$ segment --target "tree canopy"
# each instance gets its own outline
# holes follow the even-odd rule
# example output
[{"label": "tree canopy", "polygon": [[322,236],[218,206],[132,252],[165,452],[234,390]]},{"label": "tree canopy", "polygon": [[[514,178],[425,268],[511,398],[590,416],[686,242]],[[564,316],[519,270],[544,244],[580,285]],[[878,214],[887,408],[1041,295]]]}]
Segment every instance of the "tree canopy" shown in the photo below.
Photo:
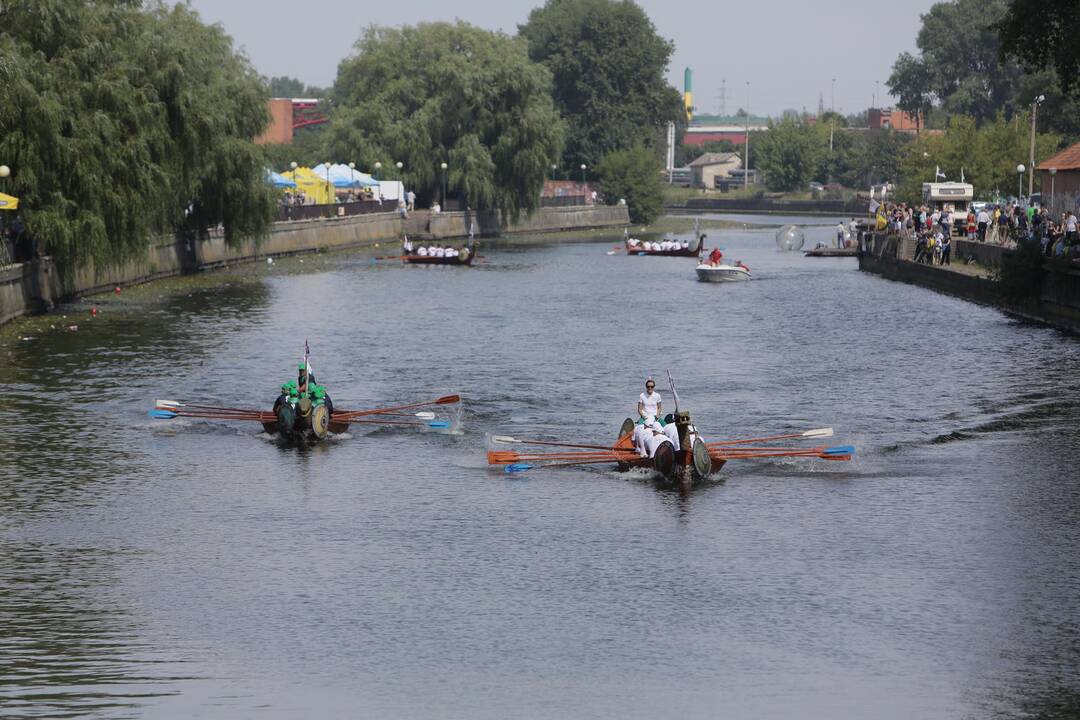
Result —
[{"label": "tree canopy", "polygon": [[265,88],[246,60],[233,52],[231,41],[218,27],[205,26],[189,7],[120,0],[9,0],[0,6],[0,157],[13,170],[9,191],[21,198],[20,208],[27,230],[66,273],[90,259],[102,266],[142,255],[151,236],[180,229],[199,230],[222,223],[229,243],[265,234],[272,219],[272,197],[263,177],[261,154],[251,141],[267,124]]},{"label": "tree canopy", "polygon": [[776,122],[770,120],[768,132],[757,133],[752,137],[751,146],[756,158],[756,167],[764,171],[766,186],[774,191],[793,191],[805,188],[815,176],[828,148],[826,136],[823,144],[821,133],[816,127],[791,118],[787,118]]},{"label": "tree canopy", "polygon": [[1074,0],[1010,0],[1004,14],[994,27],[998,32],[1003,56],[1016,58],[1033,67],[1053,68],[1063,87],[1068,90],[1075,89],[1080,73],[1080,42],[1077,37],[1077,32],[1080,27],[1080,4]]},{"label": "tree canopy", "polygon": [[495,208],[514,214],[536,208],[547,170],[562,148],[562,124],[552,103],[550,74],[541,66],[529,61],[524,42],[459,21],[455,24],[427,23],[399,28],[369,27],[355,45],[356,53],[341,63],[333,92],[335,105],[326,134],[329,155],[370,169],[377,160],[387,167],[402,161],[404,179],[424,200],[438,196],[442,177],[440,164],[446,161],[449,189],[475,208]]},{"label": "tree canopy", "polygon": [[610,205],[623,198],[627,203],[629,216],[632,223],[649,224],[661,213],[663,202],[663,195],[660,174],[661,165],[654,151],[640,145],[632,148],[610,152],[600,161],[597,171],[600,181],[598,187]]},{"label": "tree canopy", "polygon": [[[1047,99],[1039,108],[1039,126],[1068,137],[1080,139],[1080,88],[1074,81],[1080,59],[1080,45],[1074,40],[1080,5],[1073,0],[1050,0],[1050,5],[1032,0],[951,0],[935,4],[922,18],[922,26],[917,37],[918,55],[900,54],[887,83],[891,93],[898,98],[897,106],[911,113],[920,108],[942,127],[954,114],[972,117],[977,123],[992,122],[1001,111],[1008,117],[1029,112],[1034,99],[1041,95]],[[1015,57],[1033,64],[1035,72],[1025,72]],[[931,111],[935,103],[941,112]]]},{"label": "tree canopy", "polygon": [[565,167],[576,167],[584,162],[591,170],[609,152],[639,145],[655,147],[662,142],[664,130],[669,121],[685,126],[685,117],[680,93],[667,83],[664,76],[673,51],[673,44],[659,36],[645,12],[631,0],[548,0],[544,6],[533,10],[519,32],[528,42],[530,58],[548,67],[554,78],[554,103],[568,125],[563,162]]}]

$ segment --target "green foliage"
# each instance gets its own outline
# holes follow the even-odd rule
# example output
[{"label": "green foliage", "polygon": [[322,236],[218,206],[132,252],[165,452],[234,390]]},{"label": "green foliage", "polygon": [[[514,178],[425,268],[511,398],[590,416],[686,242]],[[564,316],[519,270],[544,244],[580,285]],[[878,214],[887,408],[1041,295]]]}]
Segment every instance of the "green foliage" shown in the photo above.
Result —
[{"label": "green foliage", "polygon": [[1080,26],[1080,4],[1074,0],[1010,0],[1003,16],[993,27],[997,31],[1001,45],[1002,55],[1014,57],[1034,68],[1053,68],[1067,90],[1074,89],[1080,74],[1080,44],[1077,37],[1077,30]]},{"label": "green foliage", "polygon": [[327,93],[327,89],[314,86],[305,86],[303,82],[298,79],[286,76],[272,77],[267,81],[269,88],[270,96],[276,98],[323,98]]},{"label": "green foliage", "polygon": [[369,28],[356,44],[356,54],[341,63],[334,89],[335,107],[326,134],[326,151],[337,160],[368,168],[380,160],[385,168],[402,161],[404,180],[425,201],[439,196],[442,180],[441,162],[448,163],[448,188],[475,208],[498,208],[513,215],[536,208],[547,170],[561,151],[563,126],[551,102],[551,75],[541,66],[529,61],[523,42],[460,22],[455,24],[429,23],[400,28]]},{"label": "green foliage", "polygon": [[276,171],[282,172],[290,168],[290,162],[297,162],[299,166],[311,167],[327,161],[328,152],[325,147],[327,136],[325,130],[327,125],[323,124],[300,129],[294,133],[292,144],[269,144],[261,146],[265,159],[265,164]]},{"label": "green foliage", "polygon": [[814,177],[828,150],[828,127],[812,126],[789,118],[776,122],[770,122],[768,131],[754,135],[751,141],[751,155],[756,158],[754,166],[765,172],[765,179],[768,190],[786,192],[805,188]]},{"label": "green foliage", "polygon": [[663,188],[660,177],[661,165],[654,150],[639,145],[632,148],[614,151],[604,156],[598,164],[599,187],[607,202],[614,203],[621,199],[626,199],[631,222],[638,224],[650,224],[660,213],[663,206]]},{"label": "green foliage", "polygon": [[[947,131],[941,135],[923,135],[918,141],[910,143],[902,152],[900,167],[902,180],[899,187],[900,199],[915,203],[921,202],[921,187],[923,182],[934,182],[935,168],[940,168],[950,181],[959,181],[962,169],[966,181],[974,185],[976,197],[990,199],[1015,193],[1019,180],[1016,165],[1021,162],[1027,165],[1030,137],[1030,121],[1022,116],[1012,121],[1006,120],[1003,114],[979,127],[973,118],[959,116],[953,118]],[[1052,134],[1039,134],[1036,138],[1036,157],[1047,157],[1060,143],[1060,138]],[[1026,194],[1026,179],[1023,188]]]},{"label": "green foliage", "polygon": [[631,0],[548,0],[545,5],[532,11],[526,24],[518,29],[528,43],[530,58],[547,66],[553,75],[555,105],[568,124],[563,167],[576,167],[583,163],[593,168],[600,159],[612,151],[636,146],[655,147],[662,144],[668,122],[676,122],[678,137],[686,123],[681,94],[667,83],[664,76],[673,51],[673,44],[660,37],[645,12]]},{"label": "green foliage", "polygon": [[925,60],[916,58],[905,52],[900,55],[893,67],[893,71],[886,83],[891,94],[897,98],[896,107],[915,117],[918,129],[922,119],[929,111],[933,104],[933,92],[931,88],[931,74],[929,66]]},{"label": "green foliage", "polygon": [[[901,109],[911,112],[920,108],[929,110],[936,100],[944,116],[931,112],[929,126],[944,127],[952,114],[973,117],[978,124],[991,121],[1002,111],[1008,117],[1029,111],[1034,98],[1045,94],[1046,101],[1039,111],[1039,126],[1066,136],[1080,139],[1080,84],[1074,82],[1080,49],[1074,35],[1080,6],[1073,0],[1051,0],[1049,9],[1042,0],[952,0],[936,4],[922,17],[923,23],[917,39],[919,57],[905,53],[899,56],[887,84]],[[1038,72],[1025,72],[1013,57],[1047,68]],[[945,117],[941,123],[935,123],[935,117]]]},{"label": "green foliage", "polygon": [[272,194],[264,182],[261,154],[250,141],[267,125],[265,86],[244,59],[234,54],[229,38],[217,27],[203,25],[188,7],[128,2],[53,0],[11,0],[0,5],[0,158],[13,169],[9,190],[20,199],[27,230],[60,265],[66,277],[91,259],[100,267],[143,255],[150,237],[182,229],[193,232],[222,223],[229,243],[265,234],[272,219]]}]

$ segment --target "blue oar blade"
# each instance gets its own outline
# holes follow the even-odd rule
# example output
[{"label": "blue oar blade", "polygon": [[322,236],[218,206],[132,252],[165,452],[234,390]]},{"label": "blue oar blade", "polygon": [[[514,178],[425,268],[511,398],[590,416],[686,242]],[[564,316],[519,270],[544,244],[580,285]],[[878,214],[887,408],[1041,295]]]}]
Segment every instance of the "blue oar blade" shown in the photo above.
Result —
[{"label": "blue oar blade", "polygon": [[448,421],[440,421],[432,421],[427,423],[428,427],[442,429],[449,428],[452,424]]},{"label": "blue oar blade", "polygon": [[155,409],[149,410],[149,417],[156,419],[171,419],[177,417],[177,413],[171,411]]},{"label": "blue oar blade", "polygon": [[535,466],[525,463],[517,463],[505,466],[504,471],[507,473],[516,473],[523,472],[527,470],[531,469]]},{"label": "blue oar blade", "polygon": [[855,447],[848,445],[846,446],[836,446],[828,448],[822,452],[823,454],[830,455],[849,455],[855,453]]}]

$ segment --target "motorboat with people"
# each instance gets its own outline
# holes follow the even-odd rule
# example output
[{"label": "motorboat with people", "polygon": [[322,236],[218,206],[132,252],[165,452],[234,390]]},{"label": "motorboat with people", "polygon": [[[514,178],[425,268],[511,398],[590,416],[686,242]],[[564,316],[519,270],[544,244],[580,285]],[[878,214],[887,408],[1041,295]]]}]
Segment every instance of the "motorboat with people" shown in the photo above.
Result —
[{"label": "motorboat with people", "polygon": [[751,270],[741,260],[731,263],[724,260],[722,251],[716,247],[710,254],[707,259],[696,266],[695,270],[699,281],[716,283],[725,282],[735,282],[751,279]]}]

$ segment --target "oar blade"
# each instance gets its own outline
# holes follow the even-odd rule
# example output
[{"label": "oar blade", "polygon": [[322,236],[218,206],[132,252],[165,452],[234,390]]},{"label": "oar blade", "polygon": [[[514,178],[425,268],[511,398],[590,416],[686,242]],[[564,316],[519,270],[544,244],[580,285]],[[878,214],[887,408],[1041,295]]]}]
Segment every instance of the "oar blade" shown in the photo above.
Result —
[{"label": "oar blade", "polygon": [[490,438],[492,442],[508,444],[514,443],[518,443],[522,442],[522,441],[512,437],[499,435],[495,435]]},{"label": "oar blade", "polygon": [[171,419],[177,417],[178,413],[167,410],[161,410],[156,408],[149,411],[149,417],[156,419]]},{"label": "oar blade", "polygon": [[436,429],[445,429],[450,427],[451,423],[448,421],[432,421],[427,423],[428,427]]},{"label": "oar blade", "polygon": [[434,404],[438,404],[442,405],[447,404],[452,404],[456,403],[460,401],[460,396],[456,394],[444,396],[436,400]]},{"label": "oar blade", "polygon": [[516,463],[514,464],[506,465],[504,469],[505,473],[520,473],[534,468],[533,465],[526,463]]},{"label": "oar blade", "polygon": [[809,438],[815,438],[832,437],[834,434],[833,428],[820,428],[818,429],[810,430],[802,433],[802,437]]},{"label": "oar blade", "polygon": [[425,420],[435,420],[435,413],[428,411],[421,411],[414,414],[418,418]]},{"label": "oar blade", "polygon": [[181,407],[183,403],[173,400],[156,400],[155,405],[161,407],[168,407],[172,408]]},{"label": "oar blade", "polygon": [[836,446],[825,449],[822,453],[824,455],[851,455],[855,453],[855,447],[850,445],[844,446]]}]

